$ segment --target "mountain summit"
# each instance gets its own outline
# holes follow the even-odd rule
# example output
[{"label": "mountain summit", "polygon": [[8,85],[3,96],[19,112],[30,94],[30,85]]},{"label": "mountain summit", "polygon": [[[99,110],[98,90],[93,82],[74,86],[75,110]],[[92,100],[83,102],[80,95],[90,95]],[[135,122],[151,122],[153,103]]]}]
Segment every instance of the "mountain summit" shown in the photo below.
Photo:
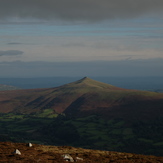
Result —
[{"label": "mountain summit", "polygon": [[64,85],[64,87],[76,87],[81,88],[79,87],[83,88],[83,87],[87,88],[102,89],[117,90],[124,90],[123,88],[119,88],[112,85],[97,81],[87,77],[85,77],[81,79],[71,83]]}]

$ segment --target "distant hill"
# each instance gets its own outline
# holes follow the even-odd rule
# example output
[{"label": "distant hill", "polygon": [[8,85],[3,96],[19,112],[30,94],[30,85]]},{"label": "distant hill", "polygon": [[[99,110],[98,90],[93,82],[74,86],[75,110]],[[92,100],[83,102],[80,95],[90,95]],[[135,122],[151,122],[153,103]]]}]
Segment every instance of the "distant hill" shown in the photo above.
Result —
[{"label": "distant hill", "polygon": [[0,84],[0,91],[9,90],[15,90],[20,89],[20,88],[13,86]]},{"label": "distant hill", "polygon": [[[157,76],[146,77],[139,76],[131,77],[123,76],[119,77],[108,76],[104,77],[92,77],[92,79],[106,83],[117,86],[123,88],[129,89],[146,90],[154,91],[155,90],[162,89],[163,87],[163,77],[155,77]],[[0,76],[0,83],[3,84],[15,86],[23,89],[27,89],[44,88],[48,88],[57,87],[80,79],[83,76],[75,77],[61,77],[57,76],[55,77],[43,77],[23,78],[1,78]]]}]

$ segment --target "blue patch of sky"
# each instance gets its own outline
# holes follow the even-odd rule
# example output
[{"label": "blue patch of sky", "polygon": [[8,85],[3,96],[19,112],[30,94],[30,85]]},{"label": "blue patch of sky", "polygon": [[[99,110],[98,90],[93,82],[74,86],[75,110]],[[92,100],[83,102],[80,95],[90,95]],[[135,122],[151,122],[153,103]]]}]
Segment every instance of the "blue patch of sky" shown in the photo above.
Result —
[{"label": "blue patch of sky", "polygon": [[137,36],[156,37],[161,37],[163,36],[159,34],[162,32],[163,34],[163,28],[158,26],[150,27],[135,26],[137,27],[131,26],[126,26],[128,25],[118,27],[116,26],[111,26],[89,25],[58,25],[40,24],[2,24],[4,25],[0,25],[0,31],[1,35],[6,36],[31,36],[29,35],[36,36],[111,36],[115,37],[128,36]]}]

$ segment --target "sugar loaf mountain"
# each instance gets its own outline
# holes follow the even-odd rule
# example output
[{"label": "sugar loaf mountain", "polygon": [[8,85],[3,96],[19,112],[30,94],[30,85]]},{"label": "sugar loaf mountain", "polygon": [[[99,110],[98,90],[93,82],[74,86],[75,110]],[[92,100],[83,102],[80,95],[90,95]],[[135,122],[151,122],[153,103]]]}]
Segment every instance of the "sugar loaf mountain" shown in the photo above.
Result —
[{"label": "sugar loaf mountain", "polygon": [[147,91],[133,90],[125,89],[93,80],[87,77],[85,77],[77,81],[54,88],[36,89],[14,90],[0,91],[0,141],[27,142],[50,145],[65,145],[84,148],[105,150],[143,154],[163,156],[163,93],[159,93]]}]

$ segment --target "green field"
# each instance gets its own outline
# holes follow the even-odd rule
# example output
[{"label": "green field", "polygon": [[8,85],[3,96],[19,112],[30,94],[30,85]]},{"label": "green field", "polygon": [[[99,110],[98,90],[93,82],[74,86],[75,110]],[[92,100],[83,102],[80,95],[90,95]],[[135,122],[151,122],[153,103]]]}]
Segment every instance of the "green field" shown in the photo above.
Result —
[{"label": "green field", "polygon": [[[163,131],[162,127],[163,125],[163,119],[160,119],[155,122],[145,123],[141,122],[128,126],[123,119],[117,119],[107,120],[95,115],[90,116],[82,118],[71,118],[61,115],[52,114],[52,110],[47,110],[35,115],[12,114],[0,114],[0,141],[26,142],[30,142],[42,144],[57,145],[66,145],[77,146],[87,148],[99,149],[106,150],[128,152],[146,154],[163,155],[163,137],[162,139]],[[42,116],[47,116],[46,118]]]}]

